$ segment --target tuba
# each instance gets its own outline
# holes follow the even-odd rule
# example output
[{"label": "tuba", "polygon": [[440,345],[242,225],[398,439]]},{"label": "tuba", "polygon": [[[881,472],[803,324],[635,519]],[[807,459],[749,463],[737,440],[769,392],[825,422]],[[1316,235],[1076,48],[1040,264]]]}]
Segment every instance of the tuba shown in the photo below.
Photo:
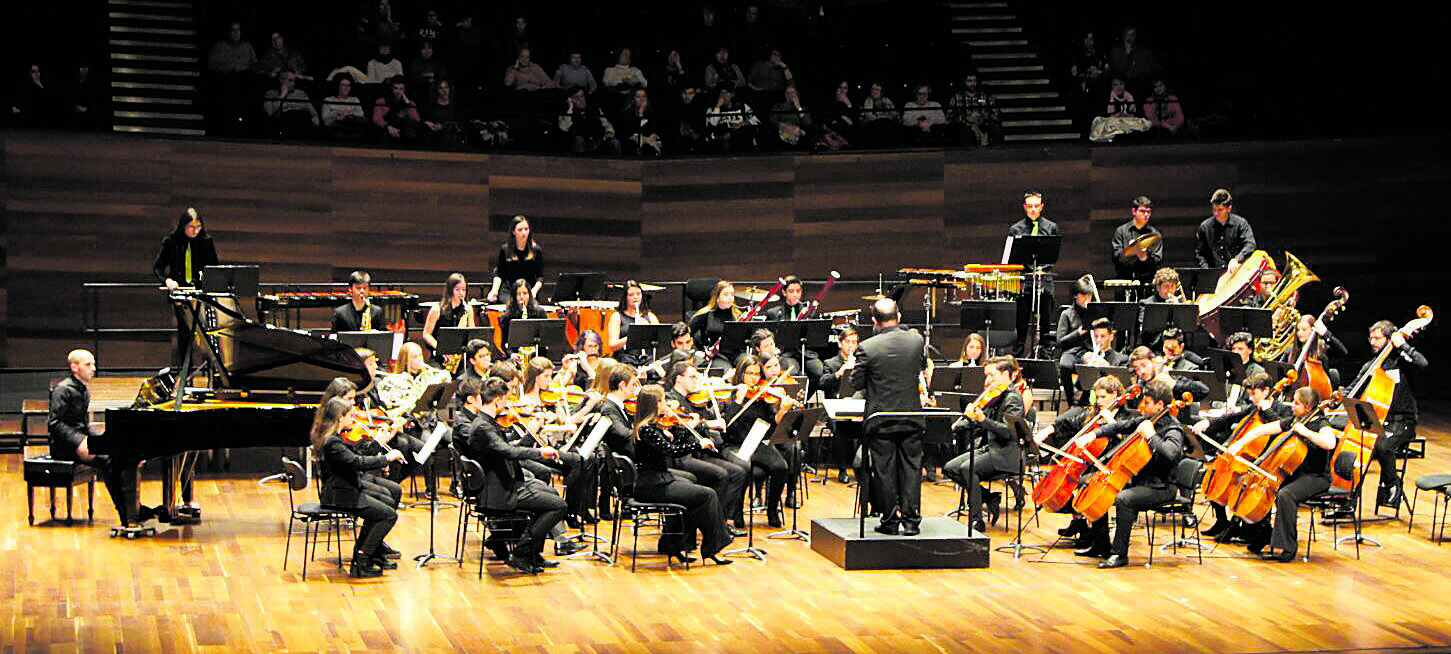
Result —
[{"label": "tuba", "polygon": [[1306,284],[1321,280],[1301,260],[1287,251],[1285,255],[1285,269],[1280,279],[1272,290],[1268,302],[1262,308],[1273,309],[1272,320],[1272,337],[1260,338],[1254,345],[1254,354],[1257,360],[1264,361],[1277,360],[1294,344],[1296,323],[1300,320],[1300,314],[1294,306],[1299,289]]}]

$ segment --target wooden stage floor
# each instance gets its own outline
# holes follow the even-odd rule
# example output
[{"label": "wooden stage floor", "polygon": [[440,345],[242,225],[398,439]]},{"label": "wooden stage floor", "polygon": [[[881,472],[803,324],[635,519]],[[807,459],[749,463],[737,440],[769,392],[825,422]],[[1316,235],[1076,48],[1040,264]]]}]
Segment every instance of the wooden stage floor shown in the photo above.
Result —
[{"label": "wooden stage floor", "polygon": [[[1425,494],[1412,534],[1404,519],[1367,526],[1367,533],[1385,546],[1333,550],[1325,530],[1308,563],[1270,564],[1251,557],[1239,546],[1222,546],[1198,566],[1189,552],[1156,554],[1153,568],[1146,568],[1142,529],[1136,530],[1130,568],[1102,572],[1061,548],[1041,564],[995,552],[989,570],[843,572],[799,541],[763,541],[770,562],[665,570],[660,556],[644,556],[639,570],[575,560],[537,577],[520,576],[493,563],[479,581],[474,565],[414,568],[407,559],[427,548],[427,511],[405,510],[390,541],[406,553],[403,568],[376,580],[351,580],[321,554],[302,582],[295,549],[288,571],[281,570],[287,502],[285,487],[243,479],[197,481],[206,522],[133,543],[106,537],[115,515],[99,483],[96,525],[67,527],[59,523],[27,527],[19,455],[4,455],[0,468],[0,652],[381,652],[385,651],[676,652],[1113,652],[1441,651],[1451,646],[1451,546],[1428,541],[1430,496]],[[1428,459],[1411,461],[1408,477],[1451,470],[1451,432],[1445,419],[1427,419]],[[804,529],[812,516],[850,516],[851,490],[835,482],[813,486],[799,518]],[[929,484],[924,490],[924,509],[939,514],[955,506],[957,490]],[[1068,517],[1053,514],[1028,531],[1026,542],[1043,543]],[[437,518],[442,550],[451,545],[456,512],[447,509]],[[990,530],[995,546],[1011,540],[1002,526]]]}]

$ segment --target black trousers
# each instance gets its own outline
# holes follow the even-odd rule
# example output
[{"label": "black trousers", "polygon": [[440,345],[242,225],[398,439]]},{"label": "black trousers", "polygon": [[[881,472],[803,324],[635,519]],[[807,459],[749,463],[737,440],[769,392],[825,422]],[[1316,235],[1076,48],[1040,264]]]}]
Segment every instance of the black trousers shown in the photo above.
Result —
[{"label": "black trousers", "polygon": [[567,506],[564,500],[552,488],[537,482],[524,483],[519,493],[516,509],[530,513],[534,516],[523,537],[515,548],[517,555],[531,558],[540,555],[545,540],[557,532],[557,527],[566,514]]},{"label": "black trousers", "polygon": [[1329,476],[1320,474],[1308,474],[1297,476],[1282,485],[1276,497],[1274,524],[1269,544],[1272,548],[1292,555],[1297,551],[1298,539],[1298,507],[1300,503],[1327,490],[1331,481]]},{"label": "black trousers", "polygon": [[397,513],[394,508],[365,490],[364,494],[360,496],[354,513],[364,521],[355,544],[355,554],[365,557],[374,557],[379,554],[378,549],[397,521]]},{"label": "black trousers", "polygon": [[1396,453],[1416,436],[1416,424],[1407,420],[1391,418],[1384,423],[1385,433],[1376,443],[1373,454],[1380,467],[1380,487],[1401,486],[1401,481]]},{"label": "black trousers", "polygon": [[399,505],[402,495],[402,489],[401,485],[388,479],[371,475],[363,475],[360,479],[362,488],[364,492],[390,506],[395,508]]},{"label": "black trousers", "polygon": [[1127,557],[1130,536],[1139,513],[1143,511],[1175,499],[1177,494],[1172,487],[1167,485],[1159,487],[1144,485],[1127,487],[1118,494],[1115,503],[1115,522],[1112,545],[1112,553]]},{"label": "black trousers", "polygon": [[996,480],[1012,475],[1022,474],[1022,451],[1015,443],[1006,446],[979,447],[975,451],[958,456],[943,466],[943,474],[969,491],[968,508],[974,519],[979,516],[983,505],[983,491],[982,482]]},{"label": "black trousers", "polygon": [[649,502],[668,502],[682,505],[686,509],[683,524],[679,518],[669,518],[663,528],[657,550],[662,553],[684,552],[692,548],[699,533],[701,555],[707,557],[715,556],[733,540],[725,526],[719,497],[715,491],[702,485],[676,479],[667,484],[637,487],[635,493],[638,499]]},{"label": "black trousers", "polygon": [[883,523],[919,524],[921,520],[921,483],[923,448],[921,429],[902,432],[873,433],[869,438],[872,474],[871,484],[873,506],[883,514]]},{"label": "black trousers", "polygon": [[677,469],[691,473],[696,478],[695,482],[716,492],[720,507],[741,506],[750,473],[750,466],[734,458],[723,458],[709,455],[702,452],[677,460]]},{"label": "black trousers", "polygon": [[[778,511],[786,485],[790,476],[790,467],[782,453],[768,443],[762,442],[754,451],[751,458],[751,467],[755,470],[760,470],[767,475],[767,488],[764,504],[770,509]],[[730,517],[739,524],[743,524],[742,502],[729,506]],[[740,446],[732,445],[727,448],[728,454],[733,457],[739,452]]]}]

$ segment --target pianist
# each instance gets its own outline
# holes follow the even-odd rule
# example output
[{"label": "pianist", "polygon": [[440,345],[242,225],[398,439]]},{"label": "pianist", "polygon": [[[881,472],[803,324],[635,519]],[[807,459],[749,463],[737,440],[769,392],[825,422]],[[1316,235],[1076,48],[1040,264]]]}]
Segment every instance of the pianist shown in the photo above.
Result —
[{"label": "pianist", "polygon": [[369,303],[370,283],[370,275],[364,271],[355,271],[350,274],[348,291],[350,298],[349,302],[336,308],[331,319],[331,328],[332,332],[349,331],[366,331],[381,330],[385,328],[382,308]]},{"label": "pianist", "polygon": [[136,497],[134,488],[127,493],[123,486],[129,476],[120,474],[126,466],[137,467],[141,461],[93,455],[89,452],[88,439],[93,433],[89,420],[90,403],[89,386],[97,371],[94,355],[85,349],[77,349],[68,354],[70,375],[59,383],[52,392],[48,417],[51,455],[54,460],[83,462],[99,470],[115,506],[121,523],[127,527],[154,518],[155,510],[142,506],[134,519],[128,519],[127,497]]}]

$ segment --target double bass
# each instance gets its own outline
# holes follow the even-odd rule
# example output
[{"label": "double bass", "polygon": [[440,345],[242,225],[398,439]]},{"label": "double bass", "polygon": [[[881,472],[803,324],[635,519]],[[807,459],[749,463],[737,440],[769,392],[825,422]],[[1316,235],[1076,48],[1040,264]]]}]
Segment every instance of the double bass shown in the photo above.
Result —
[{"label": "double bass", "polygon": [[[1372,454],[1379,436],[1375,433],[1348,424],[1332,457],[1332,488],[1350,491],[1358,486]],[[1345,396],[1361,400],[1371,405],[1378,420],[1385,421],[1394,394],[1396,382],[1382,367],[1388,356],[1397,348],[1389,337],[1385,344],[1363,373],[1349,386]],[[1410,321],[1396,332],[1408,338],[1431,323],[1434,316],[1432,308],[1422,305],[1417,310],[1417,318]],[[1340,475],[1342,457],[1353,457],[1355,466],[1344,466],[1351,471],[1349,478]]]},{"label": "double bass", "polygon": [[[1294,364],[1294,370],[1300,374],[1300,385],[1308,386],[1316,391],[1319,397],[1328,398],[1333,394],[1334,390],[1322,361],[1309,355],[1322,337],[1318,331],[1312,331],[1311,335],[1302,346]],[[1337,298],[1326,305],[1315,323],[1322,325],[1331,322],[1344,307],[1349,297],[1348,291],[1342,287],[1336,287],[1332,293]]]},{"label": "double bass", "polygon": [[1112,507],[1119,493],[1154,457],[1145,432],[1153,433],[1153,425],[1166,414],[1188,406],[1192,403],[1192,395],[1186,392],[1180,400],[1171,401],[1157,414],[1140,422],[1132,433],[1117,445],[1110,454],[1108,462],[1100,464],[1095,460],[1098,470],[1093,479],[1074,498],[1073,509],[1091,523],[1103,518]]}]

